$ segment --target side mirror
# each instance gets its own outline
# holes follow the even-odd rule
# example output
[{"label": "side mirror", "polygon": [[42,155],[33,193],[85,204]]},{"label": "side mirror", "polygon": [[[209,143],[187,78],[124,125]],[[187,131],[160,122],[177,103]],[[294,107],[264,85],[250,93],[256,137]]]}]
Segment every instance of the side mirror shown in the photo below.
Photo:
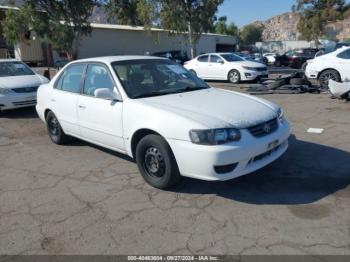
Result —
[{"label": "side mirror", "polygon": [[223,65],[225,63],[223,62],[225,61],[221,60],[218,62]]},{"label": "side mirror", "polygon": [[96,89],[94,93],[95,97],[97,98],[106,99],[104,100],[118,101],[120,100],[118,94],[112,90],[108,88],[98,88],[100,89]]}]

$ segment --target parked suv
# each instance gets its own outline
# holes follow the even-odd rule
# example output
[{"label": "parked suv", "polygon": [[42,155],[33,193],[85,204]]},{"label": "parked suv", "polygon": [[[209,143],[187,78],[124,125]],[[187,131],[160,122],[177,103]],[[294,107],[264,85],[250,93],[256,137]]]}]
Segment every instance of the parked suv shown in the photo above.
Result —
[{"label": "parked suv", "polygon": [[305,69],[307,60],[312,59],[314,58],[319,49],[315,48],[306,48],[302,49],[291,50],[281,55],[276,57],[275,65],[278,66],[287,66],[298,69]]}]

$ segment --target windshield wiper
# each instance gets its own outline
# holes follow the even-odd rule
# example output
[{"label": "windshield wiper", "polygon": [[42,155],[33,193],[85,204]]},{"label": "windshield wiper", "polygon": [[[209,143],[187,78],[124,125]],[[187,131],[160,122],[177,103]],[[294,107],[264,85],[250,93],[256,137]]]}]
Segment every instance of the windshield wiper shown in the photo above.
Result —
[{"label": "windshield wiper", "polygon": [[199,90],[206,89],[209,87],[194,87],[188,86],[188,87],[181,89],[173,91],[156,92],[152,92],[135,96],[132,98],[136,99],[139,98],[143,98],[159,96],[174,94],[178,94],[181,93],[194,91]]},{"label": "windshield wiper", "polygon": [[152,97],[166,95],[175,93],[173,92],[149,92],[151,93],[147,93],[139,95],[132,97],[135,99],[139,98],[143,98]]}]

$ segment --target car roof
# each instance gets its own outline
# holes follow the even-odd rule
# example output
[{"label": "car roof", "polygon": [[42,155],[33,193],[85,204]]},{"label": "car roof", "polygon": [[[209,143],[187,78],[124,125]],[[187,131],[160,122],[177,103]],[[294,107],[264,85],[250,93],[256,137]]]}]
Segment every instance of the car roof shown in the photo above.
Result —
[{"label": "car roof", "polygon": [[202,56],[211,55],[223,55],[230,54],[234,54],[234,52],[224,52],[222,53],[207,53],[199,55],[198,56],[198,57]]},{"label": "car roof", "polygon": [[98,57],[82,59],[77,60],[73,61],[73,63],[84,62],[96,62],[109,63],[121,61],[136,60],[158,59],[166,59],[154,56],[137,56],[123,55],[121,56],[112,56]]}]

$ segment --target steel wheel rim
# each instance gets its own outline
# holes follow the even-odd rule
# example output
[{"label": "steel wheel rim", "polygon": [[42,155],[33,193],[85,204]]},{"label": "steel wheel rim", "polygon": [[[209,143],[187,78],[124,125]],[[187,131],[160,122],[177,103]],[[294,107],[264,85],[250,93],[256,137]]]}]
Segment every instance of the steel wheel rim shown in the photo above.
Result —
[{"label": "steel wheel rim", "polygon": [[155,147],[150,147],[145,151],[143,165],[144,165],[144,169],[149,176],[156,178],[162,178],[165,174],[165,168],[166,168],[164,159],[162,155],[159,150]]},{"label": "steel wheel rim", "polygon": [[230,75],[230,81],[234,83],[238,82],[239,78],[238,72],[231,72]]},{"label": "steel wheel rim", "polygon": [[329,80],[333,80],[335,81],[337,80],[335,74],[331,73],[327,73],[327,74],[322,75],[321,79],[319,80],[321,80],[321,84],[324,86],[328,86]]},{"label": "steel wheel rim", "polygon": [[59,125],[58,120],[54,117],[50,117],[48,123],[49,131],[51,135],[55,136],[59,135]]}]

